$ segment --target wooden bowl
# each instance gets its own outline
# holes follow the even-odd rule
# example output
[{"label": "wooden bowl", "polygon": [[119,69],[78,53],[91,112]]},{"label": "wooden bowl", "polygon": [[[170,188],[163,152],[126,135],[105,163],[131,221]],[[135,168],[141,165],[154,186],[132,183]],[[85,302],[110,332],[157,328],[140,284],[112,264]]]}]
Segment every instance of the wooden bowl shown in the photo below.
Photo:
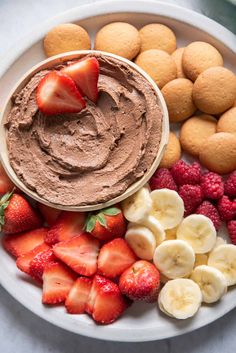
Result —
[{"label": "wooden bowl", "polygon": [[[144,71],[131,61],[116,55],[109,53],[87,50],[76,51],[60,54],[40,62],[22,76],[10,93],[2,110],[0,118],[0,139],[1,143],[0,152],[0,160],[6,172],[15,185],[25,193],[37,201],[51,207],[69,211],[91,211],[104,208],[120,202],[137,191],[139,189],[145,184],[146,184],[157,168],[160,162],[167,144],[169,135],[169,120],[167,108],[161,92],[155,83]],[[44,69],[50,68],[66,61],[78,58],[79,59],[84,56],[93,53],[100,53],[103,55],[117,59],[129,65],[144,77],[152,86],[158,98],[159,105],[163,114],[162,130],[162,134],[159,149],[155,159],[150,169],[145,173],[143,177],[134,183],[122,194],[106,202],[92,205],[78,206],[68,206],[52,203],[39,196],[37,193],[29,189],[18,177],[11,166],[8,156],[8,152],[6,140],[7,130],[4,124],[9,113],[12,107],[12,96],[16,95],[28,82],[34,74]]]}]

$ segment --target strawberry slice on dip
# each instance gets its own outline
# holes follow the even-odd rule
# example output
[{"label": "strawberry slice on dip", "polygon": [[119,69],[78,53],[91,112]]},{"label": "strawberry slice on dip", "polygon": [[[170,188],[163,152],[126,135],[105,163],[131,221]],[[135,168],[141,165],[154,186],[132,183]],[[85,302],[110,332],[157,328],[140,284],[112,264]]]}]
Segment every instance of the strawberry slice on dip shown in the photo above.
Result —
[{"label": "strawberry slice on dip", "polygon": [[54,70],[44,76],[39,83],[36,94],[37,103],[39,110],[43,113],[47,115],[53,115],[65,113],[75,113],[79,112],[87,106],[85,101],[81,95],[74,81],[68,76],[58,71]]},{"label": "strawberry slice on dip", "polygon": [[74,63],[63,68],[61,72],[68,75],[74,80],[82,95],[87,96],[88,99],[95,103],[98,98],[98,81],[99,73],[100,69],[98,60],[94,57],[89,57],[84,59],[83,59]]}]

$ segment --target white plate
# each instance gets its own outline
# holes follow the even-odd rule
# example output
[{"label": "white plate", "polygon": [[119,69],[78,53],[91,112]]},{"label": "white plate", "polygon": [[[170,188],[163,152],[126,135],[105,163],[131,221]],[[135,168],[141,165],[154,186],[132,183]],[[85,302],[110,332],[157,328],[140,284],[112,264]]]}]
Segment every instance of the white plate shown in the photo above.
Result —
[{"label": "white plate", "polygon": [[[234,35],[222,26],[203,16],[188,10],[173,5],[149,1],[127,1],[100,2],[72,9],[52,19],[32,33],[24,42],[20,42],[20,46],[15,48],[5,56],[5,60],[0,65],[0,76],[3,75],[0,81],[0,104],[1,106],[10,89],[24,72],[39,61],[45,58],[42,47],[42,39],[46,32],[54,25],[65,22],[77,22],[86,28],[92,37],[101,26],[112,21],[127,21],[139,27],[152,22],[161,22],[171,27],[176,33],[178,40],[178,47],[194,40],[204,40],[216,46],[224,56],[226,66],[232,69],[235,62],[236,41]],[[154,305],[136,303],[129,308],[123,317],[113,324],[108,326],[98,326],[88,317],[84,315],[72,315],[66,314],[64,307],[49,308],[41,304],[41,289],[31,283],[23,274],[18,271],[12,258],[0,246],[0,278],[2,286],[18,301],[34,313],[55,325],[75,333],[96,338],[117,341],[146,341],[162,339],[179,335],[201,327],[217,319],[233,309],[236,305],[235,289],[231,289],[218,304],[210,306],[203,306],[194,318],[184,321],[179,321],[168,318],[160,313]]]}]

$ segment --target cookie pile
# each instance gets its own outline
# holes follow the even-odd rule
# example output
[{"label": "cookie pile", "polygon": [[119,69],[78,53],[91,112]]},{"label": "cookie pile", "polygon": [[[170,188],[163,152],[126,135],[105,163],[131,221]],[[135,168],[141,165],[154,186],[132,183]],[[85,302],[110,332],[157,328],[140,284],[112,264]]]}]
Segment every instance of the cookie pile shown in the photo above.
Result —
[{"label": "cookie pile", "polygon": [[[112,53],[134,61],[139,66],[147,72],[161,90],[168,108],[170,123],[182,123],[180,130],[180,140],[174,133],[170,134],[169,142],[160,167],[170,168],[181,156],[181,148],[189,154],[199,159],[202,164],[211,171],[221,174],[227,174],[236,169],[236,77],[234,73],[223,66],[224,62],[222,55],[215,47],[208,43],[200,41],[192,42],[184,48],[177,48],[176,34],[168,27],[162,24],[154,23],[146,25],[139,30],[130,24],[123,22],[113,22],[102,27],[95,36],[94,49]],[[91,41],[88,33],[79,25],[69,23],[56,26],[47,34],[44,40],[45,55],[49,56],[73,50],[91,49]]]}]

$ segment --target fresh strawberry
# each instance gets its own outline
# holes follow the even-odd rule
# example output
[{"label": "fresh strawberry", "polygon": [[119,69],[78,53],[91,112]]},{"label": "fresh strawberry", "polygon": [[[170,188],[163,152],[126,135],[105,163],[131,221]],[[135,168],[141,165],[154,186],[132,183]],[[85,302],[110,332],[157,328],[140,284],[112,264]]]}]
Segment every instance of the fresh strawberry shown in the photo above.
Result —
[{"label": "fresh strawberry", "polygon": [[86,231],[92,234],[96,238],[101,240],[108,241],[119,237],[123,237],[126,231],[127,226],[126,221],[120,208],[116,207],[111,207],[99,211],[97,214],[91,215],[88,216],[86,222]]},{"label": "fresh strawberry", "polygon": [[0,231],[2,230],[6,234],[12,234],[26,231],[40,227],[42,223],[41,217],[39,215],[22,195],[17,194],[7,193],[1,198],[0,203]]},{"label": "fresh strawberry", "polygon": [[87,276],[92,276],[97,270],[97,258],[99,250],[99,244],[98,240],[93,237],[89,234],[84,233],[71,239],[58,243],[53,247],[53,251],[55,256],[59,259],[65,263],[70,267],[76,272],[82,275]]},{"label": "fresh strawberry", "polygon": [[31,262],[38,254],[46,251],[50,249],[50,248],[47,244],[43,243],[42,243],[30,251],[22,255],[17,258],[16,263],[17,267],[23,272],[28,273],[26,274],[30,275],[30,270],[29,272]]},{"label": "fresh strawberry", "polygon": [[4,194],[13,190],[14,186],[14,185],[8,177],[3,167],[0,162],[0,194]]},{"label": "fresh strawberry", "polygon": [[39,252],[31,261],[29,265],[29,273],[31,277],[39,281],[40,282],[42,282],[42,276],[45,268],[48,263],[56,262],[56,259],[51,248],[42,252]]},{"label": "fresh strawberry", "polygon": [[154,265],[149,262],[142,260],[135,263],[126,270],[121,276],[119,282],[119,287],[122,293],[124,294],[132,300],[142,300],[149,303],[156,301],[158,296],[160,285],[160,276],[159,272]]},{"label": "fresh strawberry", "polygon": [[126,309],[129,305],[128,301],[121,293],[119,289],[118,285],[102,276],[96,275],[93,280],[93,282],[88,301],[86,308],[87,312],[92,315],[93,319],[100,324],[109,324],[115,321]]},{"label": "fresh strawberry", "polygon": [[49,226],[55,225],[54,224],[61,213],[62,212],[61,210],[50,207],[41,203],[38,203],[38,207],[44,219]]},{"label": "fresh strawberry", "polygon": [[6,250],[13,255],[13,256],[18,257],[32,250],[37,246],[43,243],[44,241],[44,237],[47,232],[47,228],[39,228],[34,230],[22,233],[19,233],[15,235],[5,235],[3,238],[3,245]]},{"label": "fresh strawberry", "polygon": [[56,304],[64,302],[74,283],[76,276],[71,270],[61,263],[52,262],[47,264],[44,270],[43,275],[43,287],[42,304]]},{"label": "fresh strawberry", "polygon": [[76,212],[72,212],[62,211],[55,223],[54,224],[49,230],[46,236],[45,237],[45,242],[51,245],[56,243],[62,241],[69,239],[82,233],[83,231],[84,226],[85,222],[85,213]]},{"label": "fresh strawberry", "polygon": [[99,69],[99,65],[98,60],[94,57],[89,57],[67,66],[61,71],[71,77],[75,82],[79,89],[82,94],[95,103],[96,103],[98,96],[98,85]]},{"label": "fresh strawberry", "polygon": [[92,279],[84,277],[80,277],[74,282],[73,286],[70,291],[65,302],[65,306],[67,310],[70,314],[81,314],[85,312],[86,307],[90,292],[92,285]]},{"label": "fresh strawberry", "polygon": [[122,238],[117,238],[107,243],[101,248],[98,259],[98,271],[103,275],[109,278],[114,278],[120,275],[130,266],[137,260],[137,258],[133,251],[129,246],[127,242]]},{"label": "fresh strawberry", "polygon": [[85,101],[81,95],[74,81],[68,76],[58,71],[52,71],[44,76],[39,83],[36,94],[37,103],[39,110],[43,113],[47,115],[54,115],[64,113],[75,113],[79,112],[87,106]]}]

